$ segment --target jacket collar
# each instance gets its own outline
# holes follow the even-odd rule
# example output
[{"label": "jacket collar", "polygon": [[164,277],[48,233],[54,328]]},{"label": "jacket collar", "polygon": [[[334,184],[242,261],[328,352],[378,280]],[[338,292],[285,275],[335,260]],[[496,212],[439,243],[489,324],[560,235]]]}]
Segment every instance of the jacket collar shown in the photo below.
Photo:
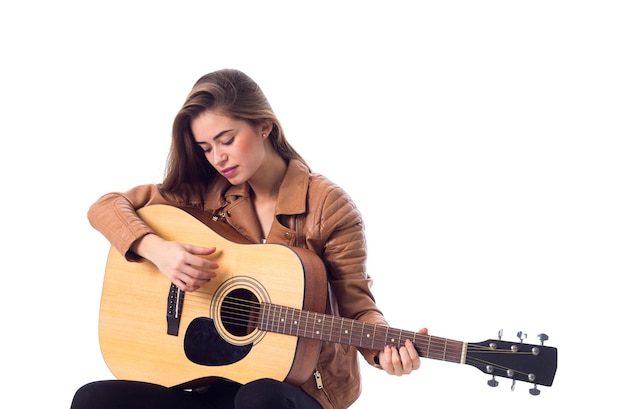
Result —
[{"label": "jacket collar", "polygon": [[[289,161],[286,174],[281,184],[277,201],[275,215],[291,215],[304,213],[306,209],[306,198],[308,189],[309,177],[310,172],[308,167],[300,161],[293,159]],[[216,184],[218,189],[224,193],[220,195],[216,195],[214,209],[221,208],[233,203],[242,198],[249,198],[250,194],[250,186],[246,183],[235,185],[230,185],[225,178],[221,178]]]}]

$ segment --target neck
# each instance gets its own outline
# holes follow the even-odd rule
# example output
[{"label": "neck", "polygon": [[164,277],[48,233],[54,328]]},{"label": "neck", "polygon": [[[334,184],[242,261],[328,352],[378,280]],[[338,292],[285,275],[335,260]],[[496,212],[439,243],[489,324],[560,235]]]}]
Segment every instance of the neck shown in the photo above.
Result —
[{"label": "neck", "polygon": [[280,186],[283,180],[287,170],[287,164],[282,157],[272,150],[270,155],[268,151],[268,156],[262,165],[252,178],[249,179],[248,182],[254,194],[256,200],[264,201],[269,200],[273,200],[277,198]]}]

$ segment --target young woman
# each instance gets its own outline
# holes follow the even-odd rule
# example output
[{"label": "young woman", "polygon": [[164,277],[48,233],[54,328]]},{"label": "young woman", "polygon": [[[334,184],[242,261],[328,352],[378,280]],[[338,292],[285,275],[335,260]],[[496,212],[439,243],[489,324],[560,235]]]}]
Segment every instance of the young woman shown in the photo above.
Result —
[{"label": "young woman", "polygon": [[[149,228],[135,212],[140,208],[156,204],[166,204],[199,208],[227,224],[254,243],[274,243],[310,249],[325,262],[329,287],[327,313],[374,324],[388,325],[370,292],[371,280],[366,271],[366,243],[361,215],[347,194],[323,176],[311,172],[303,159],[288,143],[278,120],[259,86],[241,71],[226,69],[207,74],[197,81],[175,119],[166,175],[162,184],[138,186],[125,193],[108,193],[93,204],[88,213],[90,221],[128,261],[150,260],[172,283],[185,292],[193,292],[216,277],[217,264],[207,257],[220,249],[164,240]],[[143,382],[116,380],[94,382],[81,387],[75,394],[71,409],[178,408],[303,408],[330,409],[347,408],[358,398],[361,386],[357,348],[323,341],[316,368],[307,381],[299,386],[269,379],[260,379],[242,385],[225,379],[194,391]],[[420,367],[420,357],[409,340],[401,348],[387,347],[382,352],[358,349],[368,363],[394,375],[404,375]]]}]

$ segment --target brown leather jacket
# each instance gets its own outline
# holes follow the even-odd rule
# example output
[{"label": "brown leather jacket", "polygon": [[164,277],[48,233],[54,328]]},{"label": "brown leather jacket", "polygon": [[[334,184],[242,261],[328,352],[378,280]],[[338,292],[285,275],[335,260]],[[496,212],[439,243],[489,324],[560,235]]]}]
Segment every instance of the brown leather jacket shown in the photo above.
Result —
[{"label": "brown leather jacket", "polygon": [[[377,307],[370,291],[372,281],[366,270],[366,243],[361,215],[347,194],[340,188],[321,175],[310,173],[307,167],[299,161],[292,160],[280,188],[275,214],[275,218],[266,242],[308,248],[322,258],[326,266],[329,285],[329,299],[327,313],[371,323],[387,325],[384,317]],[[91,206],[88,216],[92,226],[103,234],[113,246],[130,260],[138,260],[138,256],[130,250],[131,245],[139,238],[151,232],[133,210],[146,206],[156,204],[193,205],[193,203],[170,203],[162,196],[157,185],[141,185],[125,193],[110,193],[103,196]],[[323,342],[316,370],[321,377],[317,382],[313,375],[301,387],[318,401],[324,409],[343,409],[351,405],[360,396],[361,384],[357,351],[354,347]],[[232,186],[224,179],[214,183],[204,200],[204,210],[222,218],[243,235],[256,243],[261,243],[262,235],[250,198],[247,184]],[[373,366],[375,351],[360,350],[366,361]]]}]

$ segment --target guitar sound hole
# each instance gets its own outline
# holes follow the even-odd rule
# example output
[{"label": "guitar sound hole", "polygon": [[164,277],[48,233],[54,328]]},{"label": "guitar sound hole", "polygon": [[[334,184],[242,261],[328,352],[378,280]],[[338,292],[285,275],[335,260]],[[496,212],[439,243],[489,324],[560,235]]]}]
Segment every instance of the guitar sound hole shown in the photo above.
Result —
[{"label": "guitar sound hole", "polygon": [[245,289],[236,289],[231,292],[225,297],[220,310],[220,317],[225,329],[231,334],[235,336],[246,336],[256,329],[259,315],[259,310],[260,306],[259,301],[253,293]]}]

